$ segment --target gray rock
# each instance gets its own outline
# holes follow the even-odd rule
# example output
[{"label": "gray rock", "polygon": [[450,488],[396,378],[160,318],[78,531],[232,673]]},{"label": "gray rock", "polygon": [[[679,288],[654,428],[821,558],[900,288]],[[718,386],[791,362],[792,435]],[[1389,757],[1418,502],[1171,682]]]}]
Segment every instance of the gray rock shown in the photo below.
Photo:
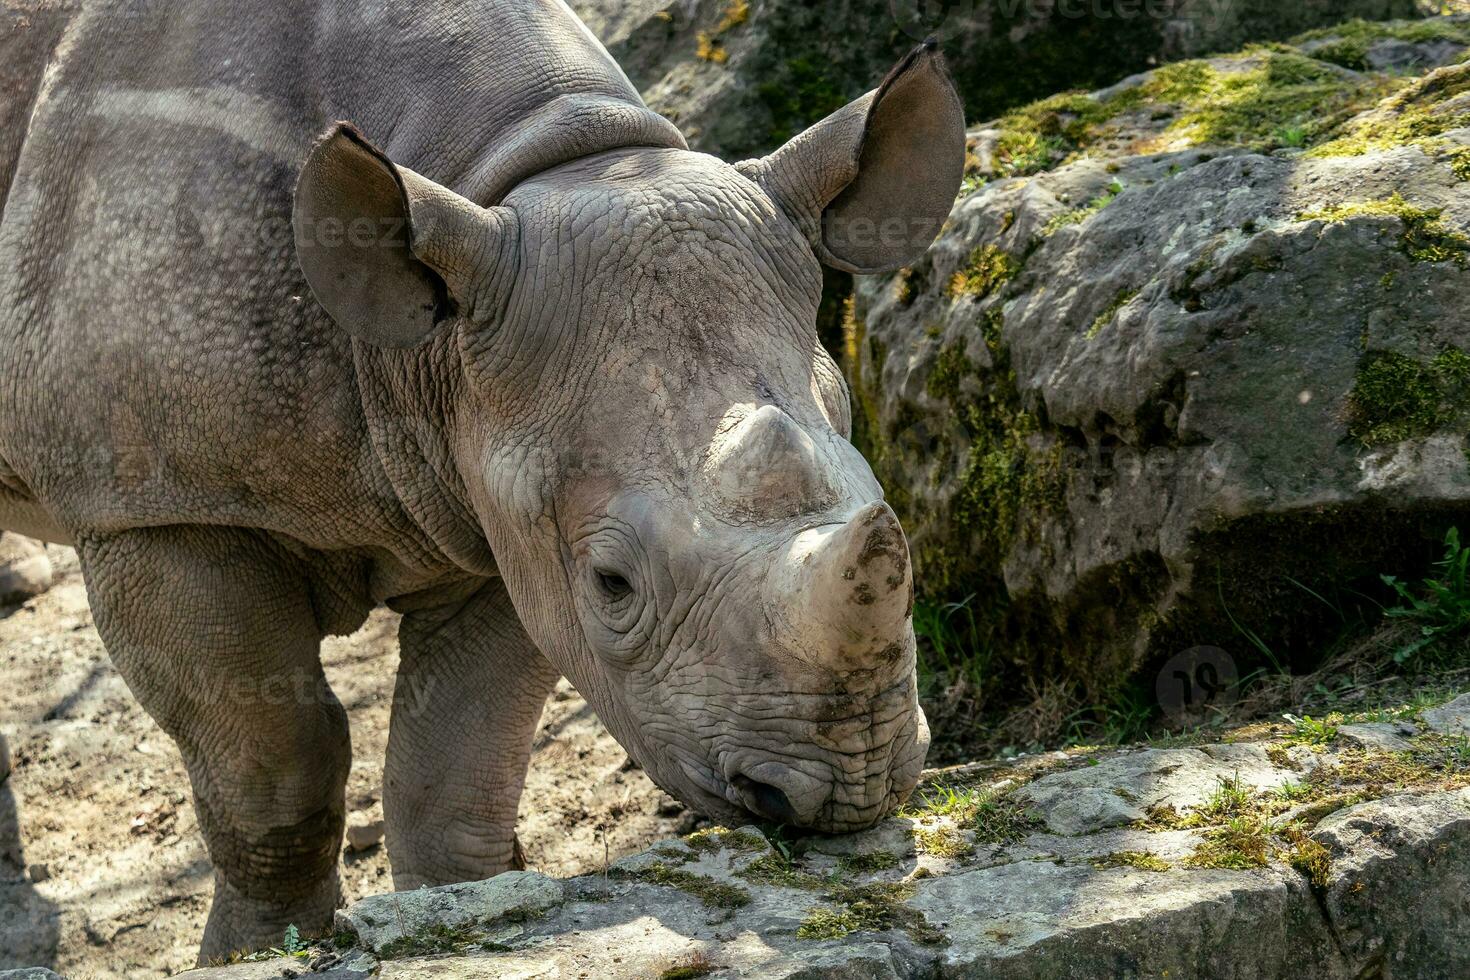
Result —
[{"label": "gray rock", "polygon": [[1347,743],[1363,749],[1392,752],[1408,751],[1413,748],[1412,738],[1416,733],[1415,726],[1400,722],[1376,722],[1340,725],[1338,729],[1338,737]]},{"label": "gray rock", "polygon": [[22,602],[41,594],[50,588],[53,578],[53,569],[41,543],[17,535],[0,532],[0,606]]},{"label": "gray rock", "polygon": [[1300,775],[1272,765],[1260,745],[1232,745],[1198,749],[1141,750],[1112,755],[1097,764],[1041,777],[1015,793],[1016,798],[1028,804],[1054,834],[1079,835],[1142,820],[1150,808],[1166,803],[1182,811],[1203,804],[1226,783],[1238,782],[1243,789],[1276,788]]},{"label": "gray rock", "polygon": [[[912,851],[911,836],[921,830],[967,834],[952,818],[933,814],[888,822],[861,835],[834,840],[813,839],[785,870],[753,831],[664,842],[615,866],[615,872],[558,882],[522,873],[472,885],[368,898],[343,914],[360,936],[381,948],[398,937],[441,926],[488,930],[460,953],[392,959],[343,962],[387,980],[471,980],[557,976],[640,978],[699,963],[721,978],[894,980],[918,976],[1021,980],[1126,975],[1187,977],[1211,980],[1298,976],[1331,979],[1461,976],[1470,970],[1470,907],[1464,903],[1463,871],[1470,859],[1470,791],[1403,793],[1327,815],[1314,834],[1331,858],[1326,880],[1314,885],[1280,856],[1289,838],[1272,840],[1267,865],[1239,871],[1192,866],[1210,830],[1105,829],[1074,838],[1039,831],[1018,843],[936,863],[926,855],[865,874],[838,865],[839,856]],[[1208,797],[1223,772],[1251,787],[1266,788],[1281,781],[1259,744],[1107,753],[1096,766],[1040,777],[1036,805],[1056,807],[1061,796],[1122,788],[1142,799],[1190,805]],[[264,980],[280,961],[187,975],[196,980]],[[545,910],[496,932],[493,917],[515,907]]]},{"label": "gray rock", "polygon": [[512,871],[488,880],[367,897],[336,913],[335,928],[356,934],[367,949],[377,952],[397,940],[413,937],[434,926],[461,927],[488,923],[512,913],[539,913],[562,902],[563,883],[533,872]]},{"label": "gray rock", "polygon": [[176,975],[181,980],[259,980],[280,980],[285,960],[267,960],[229,966],[200,968]]},{"label": "gray rock", "polygon": [[1465,694],[1441,706],[1424,711],[1422,717],[1426,726],[1437,733],[1454,736],[1470,735],[1470,694]]},{"label": "gray rock", "polygon": [[35,967],[10,970],[0,970],[0,980],[64,980],[58,974],[46,968]]},{"label": "gray rock", "polygon": [[[1322,902],[1344,952],[1358,962],[1375,964],[1383,977],[1460,977],[1470,975],[1470,906],[1466,900],[1465,869],[1470,866],[1470,789],[1453,793],[1405,794],[1349,808],[1324,818],[1313,836],[1331,851],[1334,860]],[[1439,937],[1458,937],[1447,943]]]}]

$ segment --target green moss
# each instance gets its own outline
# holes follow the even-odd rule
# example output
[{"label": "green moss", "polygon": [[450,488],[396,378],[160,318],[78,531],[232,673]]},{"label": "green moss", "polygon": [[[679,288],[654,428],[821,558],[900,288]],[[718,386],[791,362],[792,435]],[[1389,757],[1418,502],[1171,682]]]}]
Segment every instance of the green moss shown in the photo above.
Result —
[{"label": "green moss", "polygon": [[1446,226],[1442,220],[1443,209],[1425,209],[1411,204],[1396,192],[1387,199],[1345,203],[1300,213],[1297,218],[1304,221],[1319,220],[1332,224],[1367,218],[1393,218],[1402,222],[1403,230],[1400,240],[1400,249],[1412,260],[1418,262],[1440,262],[1453,261],[1464,268],[1470,255],[1470,238]]},{"label": "green moss", "polygon": [[999,123],[1000,135],[994,150],[993,170],[998,176],[1026,176],[1059,165],[1097,138],[1097,126],[1115,116],[1125,106],[1118,102],[1104,103],[1085,93],[1073,92],[1060,94],[1019,108],[1006,115]]},{"label": "green moss", "polygon": [[1317,157],[1355,156],[1400,146],[1416,145],[1427,148],[1435,139],[1448,131],[1470,125],[1470,107],[1458,97],[1470,91],[1470,63],[1439,69],[1386,99],[1374,111],[1340,125],[1334,138],[1311,149],[1308,155]]},{"label": "green moss", "polygon": [[860,929],[861,925],[855,914],[848,910],[820,907],[812,910],[799,926],[796,933],[798,938],[809,940],[827,940],[841,938]]},{"label": "green moss", "polygon": [[1315,60],[1293,52],[1255,50],[1259,65],[1248,70],[1223,72],[1212,69],[1204,74],[1193,91],[1180,101],[1182,111],[1167,132],[1174,137],[1185,137],[1195,144],[1232,145],[1269,149],[1283,145],[1282,134],[1291,132],[1290,143],[1300,146],[1317,142],[1347,117],[1373,104],[1382,93],[1381,83],[1345,78]]},{"label": "green moss", "polygon": [[1370,70],[1366,55],[1374,43],[1383,40],[1398,40],[1414,43],[1445,41],[1470,46],[1470,27],[1461,22],[1441,20],[1375,22],[1355,19],[1341,25],[1314,30],[1293,39],[1292,43],[1299,45],[1314,41],[1330,42],[1312,51],[1310,56],[1357,71]]},{"label": "green moss", "polygon": [[1041,823],[1024,805],[1007,796],[997,796],[980,800],[968,822],[977,842],[1003,845],[1018,842],[1040,829]]},{"label": "green moss", "polygon": [[[1205,59],[1180,62],[1158,68],[1146,81],[1103,100],[1081,93],[1065,93],[1014,110],[1001,120],[990,173],[995,176],[1025,176],[1069,162],[1112,131],[1112,121],[1127,112],[1150,113],[1155,119],[1171,119],[1161,141],[1168,144],[1235,145],[1267,150],[1283,146],[1306,147],[1334,138],[1346,120],[1379,102],[1391,83],[1379,78],[1366,79],[1337,72],[1317,60],[1285,47],[1257,47],[1235,58],[1240,67],[1224,71]],[[1057,219],[1053,232],[1072,220],[1085,220],[1086,212]]]},{"label": "green moss", "polygon": [[1207,830],[1202,842],[1184,863],[1187,867],[1242,870],[1265,867],[1268,862],[1271,844],[1271,831],[1268,823],[1257,815],[1232,817],[1223,825]]},{"label": "green moss", "polygon": [[1182,813],[1169,804],[1161,804],[1149,809],[1144,819],[1139,824],[1140,829],[1159,830],[1187,829],[1217,825],[1239,817],[1257,814],[1261,806],[1257,797],[1237,779],[1221,780],[1210,796],[1201,804]]},{"label": "green moss", "polygon": [[686,864],[696,859],[697,855],[692,851],[669,844],[664,844],[654,848],[652,852],[667,861],[677,865]]},{"label": "green moss", "polygon": [[1289,844],[1279,855],[1289,864],[1305,876],[1315,888],[1321,889],[1327,886],[1331,868],[1331,854],[1326,847],[1306,834],[1301,828],[1293,826],[1285,829],[1283,833]]},{"label": "green moss", "polygon": [[904,883],[876,883],[853,888],[841,888],[825,895],[836,907],[818,907],[812,911],[796,930],[798,938],[812,940],[838,939],[854,932],[900,929],[918,944],[935,946],[946,945],[949,941],[940,931],[929,924],[922,913],[904,904],[915,894],[914,886]]},{"label": "green moss", "polygon": [[1113,320],[1120,311],[1138,295],[1138,290],[1130,290],[1126,289],[1120,291],[1109,305],[1095,318],[1085,334],[1086,339],[1095,339]]},{"label": "green moss", "polygon": [[743,852],[763,850],[769,846],[763,836],[746,831],[732,830],[719,826],[702,829],[688,835],[683,840],[696,851],[711,852],[727,849]]},{"label": "green moss", "polygon": [[975,366],[966,355],[964,344],[952,344],[941,349],[935,359],[934,364],[926,383],[926,391],[930,397],[941,400],[952,400],[959,396],[961,383],[965,377],[975,374]]},{"label": "green moss", "polygon": [[1470,357],[1457,348],[1449,347],[1426,364],[1396,352],[1376,351],[1368,353],[1360,364],[1348,402],[1349,432],[1366,447],[1397,442],[1427,435],[1463,420],[1470,411]]},{"label": "green moss", "polygon": [[657,863],[641,870],[616,872],[621,876],[651,884],[677,888],[698,898],[706,907],[730,909],[744,907],[751,902],[749,893],[739,887],[719,882],[711,878]]},{"label": "green moss", "polygon": [[659,980],[695,980],[713,973],[718,967],[711,959],[701,952],[696,952],[683,960],[663,970],[659,975]]},{"label": "green moss", "polygon": [[1462,22],[1434,19],[1419,21],[1376,22],[1356,19],[1340,25],[1311,31],[1294,39],[1292,43],[1299,45],[1315,41],[1328,42],[1311,51],[1311,56],[1356,71],[1370,71],[1367,55],[1377,41],[1398,40],[1413,43],[1444,41],[1470,46],[1470,27]]},{"label": "green moss", "polygon": [[1099,869],[1131,868],[1156,872],[1164,872],[1172,869],[1170,863],[1150,853],[1138,851],[1123,851],[1109,854],[1092,860],[1090,864]]},{"label": "green moss", "polygon": [[483,931],[472,924],[453,927],[442,924],[437,924],[414,934],[400,937],[384,945],[378,952],[378,959],[388,960],[462,951],[482,941],[484,937]]},{"label": "green moss", "polygon": [[889,869],[895,867],[900,863],[897,855],[884,851],[875,851],[858,854],[844,856],[839,859],[839,867],[846,873],[869,873]]},{"label": "green moss", "polygon": [[738,876],[757,884],[806,890],[819,890],[830,887],[831,881],[800,870],[789,860],[775,850],[751,863],[741,870],[736,872]]},{"label": "green moss", "polygon": [[1043,230],[1043,235],[1049,237],[1065,227],[1084,223],[1113,203],[1124,189],[1122,184],[1116,181],[1110,185],[1108,190],[1081,207],[1058,215],[1049,221]]},{"label": "green moss", "polygon": [[1447,156],[1452,172],[1459,181],[1470,181],[1470,147],[1464,147],[1453,151]]},{"label": "green moss", "polygon": [[982,299],[1014,278],[1021,268],[1021,263],[1007,252],[992,244],[988,244],[976,248],[971,254],[965,266],[954,274],[946,288],[946,295],[953,299],[964,297]]},{"label": "green moss", "polygon": [[1363,71],[1369,68],[1367,58],[1371,44],[1365,40],[1354,38],[1343,38],[1318,47],[1311,52],[1311,57],[1353,70]]},{"label": "green moss", "polygon": [[954,860],[966,858],[973,853],[974,847],[964,835],[950,827],[939,827],[934,829],[922,828],[915,831],[914,835],[916,846],[920,853],[939,858]]},{"label": "green moss", "polygon": [[1321,798],[1348,792],[1358,795],[1360,800],[1374,798],[1385,792],[1432,784],[1446,790],[1470,786],[1470,755],[1466,754],[1464,741],[1436,735],[1416,737],[1413,749],[1405,752],[1387,752],[1372,750],[1341,750],[1331,764],[1319,766],[1308,775],[1307,782]]}]

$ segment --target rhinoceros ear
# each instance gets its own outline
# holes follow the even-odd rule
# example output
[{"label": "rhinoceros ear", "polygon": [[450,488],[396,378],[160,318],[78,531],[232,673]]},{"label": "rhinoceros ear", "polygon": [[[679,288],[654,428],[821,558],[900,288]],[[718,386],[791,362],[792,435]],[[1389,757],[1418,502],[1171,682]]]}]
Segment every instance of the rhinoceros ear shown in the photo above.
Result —
[{"label": "rhinoceros ear", "polygon": [[455,309],[471,310],[494,276],[504,242],[515,233],[514,214],[504,208],[483,208],[408,169],[396,166],[353,127],[340,122],[317,142],[306,159],[295,192],[293,224],[299,262],[315,297],[343,329],[360,339],[381,347],[404,348],[415,346]]},{"label": "rhinoceros ear", "polygon": [[864,274],[890,271],[912,263],[922,255],[939,232],[956,199],[963,176],[965,147],[963,107],[937,45],[931,40],[916,48],[887,75],[880,87],[806,130],[768,157],[736,165],[759,184],[807,234],[819,259],[835,269]]}]

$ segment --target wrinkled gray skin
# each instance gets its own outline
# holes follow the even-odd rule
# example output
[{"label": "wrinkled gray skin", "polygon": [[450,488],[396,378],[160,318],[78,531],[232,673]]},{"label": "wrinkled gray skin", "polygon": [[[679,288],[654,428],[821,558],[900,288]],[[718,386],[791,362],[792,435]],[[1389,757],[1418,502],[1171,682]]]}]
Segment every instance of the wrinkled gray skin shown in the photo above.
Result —
[{"label": "wrinkled gray skin", "polygon": [[871,825],[913,787],[928,739],[915,696],[907,545],[867,466],[849,443],[848,392],[813,332],[822,261],[857,272],[897,267],[922,252],[948,211],[962,168],[962,118],[939,55],[921,48],[873,93],[764,160],[733,166],[687,150],[675,127],[646,109],[614,63],[560,2],[217,2],[137,0],[58,7],[39,0],[4,0],[5,119],[26,124],[0,144],[0,528],[77,546],[101,637],[136,696],[182,749],[217,878],[202,958],[276,941],[287,924],[325,929],[338,898],[336,868],[350,755],[346,718],[318,666],[319,639],[353,631],[380,602],[405,613],[383,800],[396,887],[482,878],[517,865],[514,819],[535,723],[558,673],[568,676],[635,760],[667,791],[724,822],[763,818],[840,833]]}]

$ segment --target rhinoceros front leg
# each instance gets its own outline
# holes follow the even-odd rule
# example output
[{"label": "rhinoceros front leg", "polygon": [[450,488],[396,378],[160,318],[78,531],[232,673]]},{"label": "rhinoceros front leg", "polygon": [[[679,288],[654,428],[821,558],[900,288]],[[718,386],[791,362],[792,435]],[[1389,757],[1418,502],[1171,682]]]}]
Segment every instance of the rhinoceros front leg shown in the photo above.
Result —
[{"label": "rhinoceros front leg", "polygon": [[532,740],[545,700],[559,676],[526,635],[501,582],[492,580],[462,605],[408,613],[399,627],[401,662],[397,681],[385,771],[384,802],[387,842],[396,889],[482,879],[523,865],[514,832],[518,803],[525,780]]},{"label": "rhinoceros front leg", "polygon": [[345,814],[344,786],[350,763],[347,717],[325,682],[318,658],[320,634],[303,573],[291,555],[264,535],[218,528],[163,528],[80,541],[79,552],[97,627],[114,663],[142,705],[179,746],[192,783],[195,806],[215,872],[215,890],[199,961],[278,943],[290,924],[307,933],[328,931],[338,899],[337,863]]}]

